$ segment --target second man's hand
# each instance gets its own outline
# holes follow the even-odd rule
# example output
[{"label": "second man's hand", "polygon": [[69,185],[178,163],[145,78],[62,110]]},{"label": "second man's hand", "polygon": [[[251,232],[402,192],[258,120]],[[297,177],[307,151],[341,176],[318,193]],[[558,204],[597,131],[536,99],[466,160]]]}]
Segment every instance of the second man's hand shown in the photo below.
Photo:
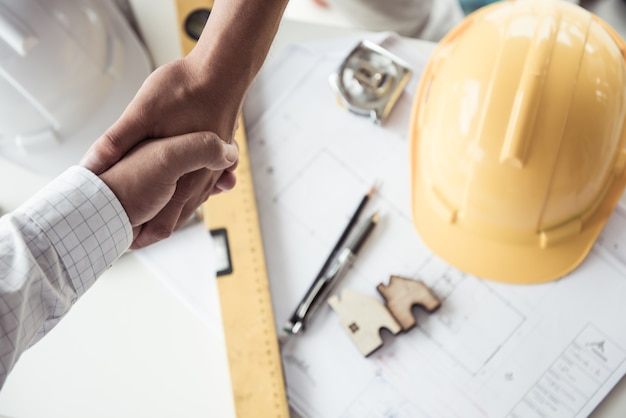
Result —
[{"label": "second man's hand", "polygon": [[[204,174],[228,169],[236,163],[238,155],[237,147],[221,140],[216,134],[209,132],[196,132],[189,134],[166,138],[143,141],[131,150],[119,161],[99,175],[114,193],[126,211],[133,229],[133,238],[132,249],[140,248],[161,240],[170,235],[173,230],[166,225],[183,223],[188,217],[182,209],[195,185],[193,181]],[[164,220],[166,227],[160,230],[157,223],[152,222],[158,214]]]},{"label": "second man's hand", "polygon": [[[196,45],[187,56],[158,68],[149,76],[118,120],[93,144],[81,161],[81,165],[98,174],[103,173],[141,142],[155,138],[162,138],[198,132],[213,132],[227,143],[234,143],[234,132],[246,92],[264,62],[287,4],[288,0],[215,0],[208,20]],[[153,218],[144,225],[142,234],[147,233],[156,236],[166,236],[182,225],[181,219],[190,217],[199,205],[212,194],[232,188],[235,183],[234,164],[225,170],[204,169],[188,172],[179,180],[172,200]],[[204,153],[213,151],[205,148]]]}]

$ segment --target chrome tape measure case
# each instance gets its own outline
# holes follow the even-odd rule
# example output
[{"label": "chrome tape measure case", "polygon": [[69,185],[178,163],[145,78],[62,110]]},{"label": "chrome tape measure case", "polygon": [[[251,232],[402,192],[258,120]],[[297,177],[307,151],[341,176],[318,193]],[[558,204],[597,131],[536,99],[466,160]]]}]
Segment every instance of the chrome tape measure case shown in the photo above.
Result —
[{"label": "chrome tape measure case", "polygon": [[341,105],[356,114],[368,116],[377,124],[382,124],[384,120],[388,116],[411,76],[411,71],[409,65],[382,47],[370,41],[362,41],[354,48],[340,66],[336,73],[331,74],[329,81],[337,95]]}]

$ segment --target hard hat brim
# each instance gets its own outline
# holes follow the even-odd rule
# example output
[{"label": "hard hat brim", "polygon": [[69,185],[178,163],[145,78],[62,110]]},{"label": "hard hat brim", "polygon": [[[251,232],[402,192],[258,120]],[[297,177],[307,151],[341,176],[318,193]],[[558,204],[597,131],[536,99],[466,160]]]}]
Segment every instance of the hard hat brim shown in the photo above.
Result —
[{"label": "hard hat brim", "polygon": [[[545,248],[539,246],[539,236],[536,245],[516,243],[507,243],[488,239],[469,232],[444,219],[428,205],[417,203],[429,201],[424,185],[417,181],[413,189],[413,220],[419,235],[430,250],[448,263],[462,271],[480,278],[515,284],[536,284],[559,279],[574,270],[586,257],[605,224],[612,210],[619,199],[619,192],[612,207],[607,206],[599,209],[597,214],[585,224],[580,234],[564,242]],[[626,183],[626,176],[622,175],[620,179],[622,186]],[[599,221],[602,217],[606,221]]]}]

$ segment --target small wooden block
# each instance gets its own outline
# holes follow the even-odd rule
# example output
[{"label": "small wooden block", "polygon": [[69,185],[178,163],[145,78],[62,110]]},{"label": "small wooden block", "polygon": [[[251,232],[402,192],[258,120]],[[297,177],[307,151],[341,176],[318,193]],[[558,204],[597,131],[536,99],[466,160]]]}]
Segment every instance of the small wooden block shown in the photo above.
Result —
[{"label": "small wooden block", "polygon": [[422,281],[392,275],[388,285],[386,286],[381,283],[377,287],[378,292],[384,297],[386,306],[389,311],[400,324],[403,330],[407,331],[416,325],[416,321],[412,311],[413,305],[420,305],[430,312],[434,311],[441,305],[438,299]]},{"label": "small wooden block", "polygon": [[328,303],[339,316],[340,322],[359,350],[364,356],[368,356],[382,345],[383,341],[380,335],[381,328],[387,328],[393,335],[397,334],[401,331],[401,327],[383,304],[376,298],[355,292],[348,289],[344,289],[341,294],[341,300],[337,295],[332,296],[328,299]]}]

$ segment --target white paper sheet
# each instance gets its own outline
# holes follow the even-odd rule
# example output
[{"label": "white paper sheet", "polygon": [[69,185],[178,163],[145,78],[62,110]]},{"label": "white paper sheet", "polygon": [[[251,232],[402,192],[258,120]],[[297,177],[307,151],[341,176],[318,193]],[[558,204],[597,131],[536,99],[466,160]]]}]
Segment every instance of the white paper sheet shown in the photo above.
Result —
[{"label": "white paper sheet", "polygon": [[216,285],[215,260],[215,250],[213,240],[205,225],[201,222],[197,222],[184,227],[165,240],[136,251],[137,256],[154,272],[155,276],[162,280],[182,302],[198,316],[208,329],[219,334],[223,332],[219,301]]},{"label": "white paper sheet", "polygon": [[337,316],[327,307],[322,308],[305,335],[291,339],[282,352],[290,405],[304,417],[524,417],[543,416],[556,417],[587,416],[626,371],[626,276],[619,236],[626,236],[626,220],[612,218],[613,235],[606,235],[577,270],[564,279],[542,285],[516,286],[482,280],[459,272],[429,252],[413,228],[409,207],[409,159],[406,133],[413,92],[426,59],[402,40],[390,40],[384,45],[413,65],[416,73],[384,127],[339,108],[327,80],[358,40],[347,39],[291,46],[265,67],[251,89],[244,109],[255,187],[276,319],[279,330],[306,291],[362,195],[376,182],[378,188],[365,214],[381,210],[381,221],[336,292],[344,287],[380,298],[374,287],[394,274],[421,279],[442,299],[442,307],[432,315],[416,310],[418,327],[396,336],[383,332],[384,346],[369,357],[364,359],[340,325]]}]

